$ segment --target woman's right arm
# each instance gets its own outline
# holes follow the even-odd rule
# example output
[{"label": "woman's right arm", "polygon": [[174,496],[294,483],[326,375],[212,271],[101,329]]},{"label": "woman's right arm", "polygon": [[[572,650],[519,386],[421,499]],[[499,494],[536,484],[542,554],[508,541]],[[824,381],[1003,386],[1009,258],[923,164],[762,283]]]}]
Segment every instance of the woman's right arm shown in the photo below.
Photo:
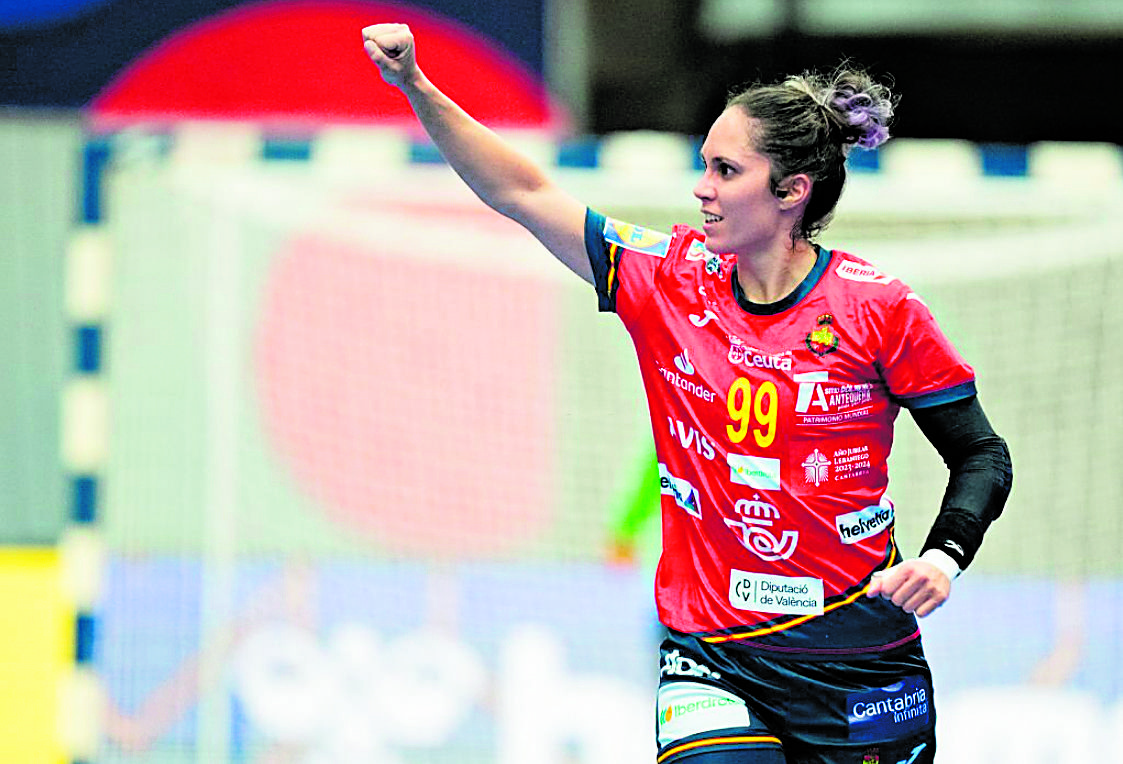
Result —
[{"label": "woman's right arm", "polygon": [[560,188],[539,167],[469,115],[428,80],[416,64],[414,40],[408,26],[401,24],[377,24],[363,29],[364,49],[386,82],[399,88],[407,98],[418,119],[448,164],[482,201],[495,210],[521,224],[566,266],[591,284],[594,279],[584,244],[585,206]]}]

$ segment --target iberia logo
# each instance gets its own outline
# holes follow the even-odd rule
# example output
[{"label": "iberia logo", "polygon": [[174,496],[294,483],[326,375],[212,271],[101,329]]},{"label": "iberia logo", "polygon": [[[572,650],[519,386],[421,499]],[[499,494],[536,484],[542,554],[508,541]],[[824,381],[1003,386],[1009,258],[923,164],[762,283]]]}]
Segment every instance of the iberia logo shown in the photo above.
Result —
[{"label": "iberia logo", "polygon": [[834,318],[832,314],[828,313],[819,316],[816,321],[817,327],[807,334],[805,338],[805,343],[808,349],[817,356],[821,357],[837,350],[840,341],[839,337],[832,329]]}]

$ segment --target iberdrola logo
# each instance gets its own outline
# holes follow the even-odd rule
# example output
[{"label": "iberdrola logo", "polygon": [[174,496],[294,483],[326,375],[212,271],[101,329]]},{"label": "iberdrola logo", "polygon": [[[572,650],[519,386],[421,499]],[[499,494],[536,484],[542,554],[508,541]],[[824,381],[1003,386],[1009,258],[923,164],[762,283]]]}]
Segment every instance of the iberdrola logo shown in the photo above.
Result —
[{"label": "iberdrola logo", "polygon": [[674,715],[674,709],[673,705],[668,705],[663,714],[662,723],[666,724],[670,722]]},{"label": "iberdrola logo", "polygon": [[840,341],[839,337],[832,329],[834,318],[832,314],[827,313],[819,316],[816,320],[816,328],[807,334],[805,338],[805,344],[808,349],[817,356],[822,357],[837,350]]}]

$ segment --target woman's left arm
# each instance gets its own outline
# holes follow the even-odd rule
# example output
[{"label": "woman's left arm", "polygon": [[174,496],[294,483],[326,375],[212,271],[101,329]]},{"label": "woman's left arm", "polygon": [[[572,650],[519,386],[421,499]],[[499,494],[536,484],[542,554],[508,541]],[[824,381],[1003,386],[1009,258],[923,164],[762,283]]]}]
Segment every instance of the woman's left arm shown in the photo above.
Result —
[{"label": "woman's left arm", "polygon": [[914,420],[942,457],[950,472],[948,485],[937,517],[923,545],[920,557],[908,560],[876,575],[867,592],[867,596],[880,596],[921,617],[926,616],[946,601],[950,593],[951,580],[970,564],[982,543],[983,535],[991,523],[1001,515],[1012,486],[1012,464],[1006,442],[994,432],[975,395],[955,402],[912,410]]}]

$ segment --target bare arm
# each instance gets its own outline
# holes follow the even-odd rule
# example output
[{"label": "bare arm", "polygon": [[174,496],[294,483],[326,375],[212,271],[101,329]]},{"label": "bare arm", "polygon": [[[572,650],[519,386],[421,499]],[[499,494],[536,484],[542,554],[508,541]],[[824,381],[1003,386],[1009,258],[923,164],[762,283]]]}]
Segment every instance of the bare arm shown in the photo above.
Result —
[{"label": "bare arm", "polygon": [[407,98],[418,119],[444,158],[458,175],[485,204],[522,225],[565,265],[588,282],[594,283],[584,244],[585,206],[557,186],[539,167],[469,115],[427,79],[416,63],[414,40],[408,26],[400,24],[377,24],[363,29],[364,49],[386,82],[399,88]]}]

